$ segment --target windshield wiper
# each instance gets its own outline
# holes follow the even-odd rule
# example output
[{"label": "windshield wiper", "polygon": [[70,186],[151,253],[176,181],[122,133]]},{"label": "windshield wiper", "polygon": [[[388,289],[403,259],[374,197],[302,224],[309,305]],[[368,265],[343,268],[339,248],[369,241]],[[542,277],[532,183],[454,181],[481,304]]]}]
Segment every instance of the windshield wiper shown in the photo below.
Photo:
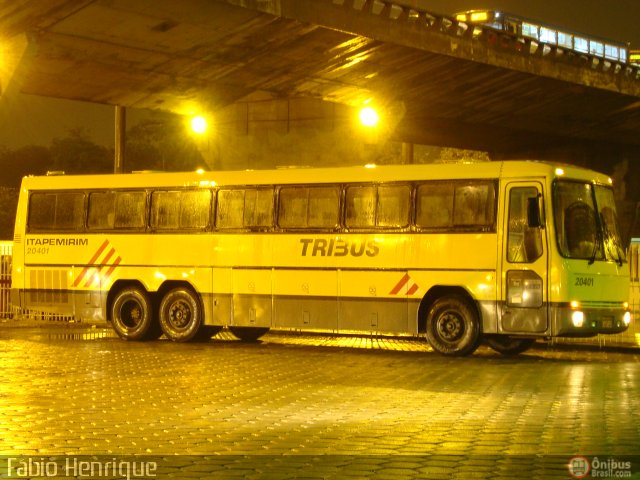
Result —
[{"label": "windshield wiper", "polygon": [[623,259],[623,257],[621,253],[621,249],[617,242],[615,244],[616,253],[618,258],[616,261],[616,263],[620,266],[622,266],[624,262]]},{"label": "windshield wiper", "polygon": [[594,222],[596,227],[595,236],[594,248],[588,263],[588,265],[592,265],[595,261],[598,253],[600,249],[604,244],[603,220],[600,214],[596,216],[594,214]]},{"label": "windshield wiper", "polygon": [[610,251],[610,249],[606,247],[609,243],[613,243],[613,250],[611,254],[614,260],[619,266],[623,265],[622,255],[620,254],[619,245],[607,225],[604,215],[603,216],[601,212],[599,215],[602,228],[603,241],[603,245],[606,251]]},{"label": "windshield wiper", "polygon": [[600,235],[597,231],[595,237],[594,248],[592,254],[589,260],[588,265],[592,265],[595,261],[602,242],[601,237],[601,233]]}]

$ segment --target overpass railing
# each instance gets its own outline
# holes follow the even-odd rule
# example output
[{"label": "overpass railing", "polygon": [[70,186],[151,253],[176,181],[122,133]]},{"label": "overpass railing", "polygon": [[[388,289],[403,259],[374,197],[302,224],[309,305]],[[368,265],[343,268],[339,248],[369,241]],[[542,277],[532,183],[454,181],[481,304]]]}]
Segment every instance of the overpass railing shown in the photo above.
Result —
[{"label": "overpass railing", "polygon": [[512,50],[525,55],[534,55],[572,63],[576,61],[583,65],[589,65],[592,69],[637,80],[640,80],[640,66],[626,61],[615,61],[589,51],[585,52],[556,43],[549,42],[504,30],[499,30],[491,26],[461,21],[452,16],[440,15],[407,3],[414,3],[409,0],[331,0],[334,5],[339,5],[349,10],[364,14],[372,15],[392,21],[410,23],[435,31],[449,35],[481,41],[494,48]]}]

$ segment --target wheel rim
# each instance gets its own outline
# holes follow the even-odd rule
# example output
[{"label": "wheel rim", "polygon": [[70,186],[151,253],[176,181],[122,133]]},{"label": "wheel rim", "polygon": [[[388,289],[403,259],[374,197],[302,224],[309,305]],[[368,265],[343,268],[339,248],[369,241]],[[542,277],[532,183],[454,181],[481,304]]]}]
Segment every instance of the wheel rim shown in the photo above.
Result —
[{"label": "wheel rim", "polygon": [[446,311],[439,316],[436,323],[436,331],[438,335],[444,342],[453,344],[459,341],[464,335],[465,327],[463,318],[454,311]]},{"label": "wheel rim", "polygon": [[126,328],[135,329],[141,325],[144,319],[144,309],[139,301],[131,299],[124,302],[120,310],[120,318],[122,323]]},{"label": "wheel rim", "polygon": [[178,329],[184,329],[189,326],[189,325],[192,320],[193,313],[190,304],[184,300],[176,300],[169,305],[167,315],[169,321],[172,327]]}]

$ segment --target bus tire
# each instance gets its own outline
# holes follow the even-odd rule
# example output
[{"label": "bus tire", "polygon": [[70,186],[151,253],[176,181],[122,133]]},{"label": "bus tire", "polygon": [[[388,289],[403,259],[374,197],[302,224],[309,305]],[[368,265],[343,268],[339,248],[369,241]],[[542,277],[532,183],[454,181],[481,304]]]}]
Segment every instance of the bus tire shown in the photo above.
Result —
[{"label": "bus tire", "polygon": [[116,293],[111,306],[111,315],[112,325],[117,334],[123,339],[127,340],[138,341],[144,340],[148,338],[149,333],[153,331],[153,312],[152,303],[146,291],[138,287],[126,287]]},{"label": "bus tire", "polygon": [[524,352],[530,348],[534,343],[536,339],[526,338],[519,338],[509,337],[505,335],[488,335],[483,339],[487,345],[495,351],[504,355],[516,355]]},{"label": "bus tire", "polygon": [[252,342],[256,341],[264,335],[269,331],[269,327],[250,327],[228,326],[231,333],[239,339],[246,342]]},{"label": "bus tire", "polygon": [[426,326],[426,337],[432,348],[443,355],[454,356],[464,356],[473,353],[479,345],[481,336],[481,330],[477,312],[469,302],[459,295],[449,295],[437,299],[432,305],[427,315]]},{"label": "bus tire", "polygon": [[203,322],[202,308],[198,296],[194,291],[185,287],[178,287],[169,291],[164,295],[160,304],[159,313],[159,320],[160,326],[166,337],[172,341],[181,342],[186,342],[196,338]]}]

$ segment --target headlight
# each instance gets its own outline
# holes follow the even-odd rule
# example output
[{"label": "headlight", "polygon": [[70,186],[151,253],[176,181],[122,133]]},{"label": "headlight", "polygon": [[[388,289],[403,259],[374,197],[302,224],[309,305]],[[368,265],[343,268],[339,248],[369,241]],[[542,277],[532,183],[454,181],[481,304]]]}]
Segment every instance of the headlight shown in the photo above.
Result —
[{"label": "headlight", "polygon": [[573,326],[579,328],[583,326],[584,322],[584,313],[581,311],[573,311],[572,314],[571,318],[572,320]]},{"label": "headlight", "polygon": [[624,324],[628,327],[630,325],[631,321],[631,312],[628,311],[624,313],[623,320]]}]

